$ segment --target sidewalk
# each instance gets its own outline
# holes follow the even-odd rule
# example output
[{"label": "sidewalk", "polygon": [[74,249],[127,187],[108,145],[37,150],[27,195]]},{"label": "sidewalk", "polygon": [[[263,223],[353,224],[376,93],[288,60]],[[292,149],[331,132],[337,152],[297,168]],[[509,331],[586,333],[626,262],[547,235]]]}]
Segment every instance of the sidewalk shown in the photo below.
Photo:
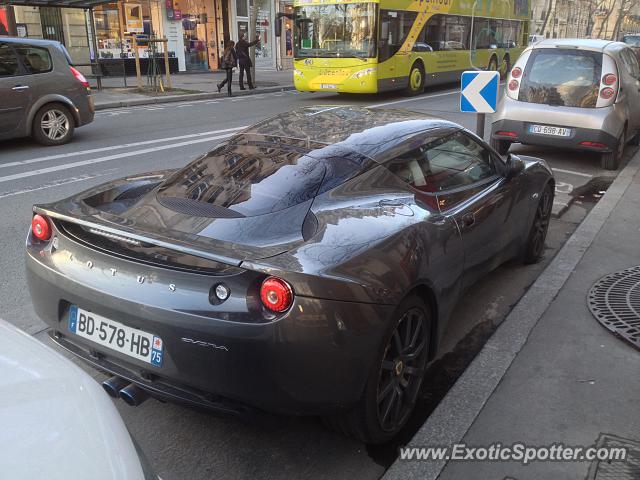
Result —
[{"label": "sidewalk", "polygon": [[[181,73],[171,75],[173,91],[164,93],[140,93],[137,89],[137,78],[133,76],[126,79],[127,87],[124,87],[124,77],[102,77],[102,90],[97,90],[96,78],[89,78],[92,89],[92,94],[96,110],[150,104],[218,98],[227,94],[225,89],[221,94],[217,94],[217,85],[227,76],[224,71],[201,73]],[[234,74],[232,90],[235,96],[274,92],[293,89],[293,74],[291,70],[278,71],[274,70],[256,70],[256,90],[249,90],[245,80],[246,91],[240,91],[238,81],[238,69]],[[147,83],[146,75],[142,74],[143,86]]]},{"label": "sidewalk", "polygon": [[587,307],[587,296],[593,284],[604,275],[640,264],[638,241],[640,226],[640,152],[632,159],[547,268],[521,300],[410,442],[410,446],[450,446],[456,443],[489,448],[495,441],[506,447],[518,442],[531,446],[549,446],[560,443],[566,446],[593,446],[606,434],[625,439],[636,446],[630,463],[550,462],[537,461],[525,466],[518,462],[478,461],[396,461],[383,479],[506,479],[640,479],[640,352],[605,329],[593,316]]}]

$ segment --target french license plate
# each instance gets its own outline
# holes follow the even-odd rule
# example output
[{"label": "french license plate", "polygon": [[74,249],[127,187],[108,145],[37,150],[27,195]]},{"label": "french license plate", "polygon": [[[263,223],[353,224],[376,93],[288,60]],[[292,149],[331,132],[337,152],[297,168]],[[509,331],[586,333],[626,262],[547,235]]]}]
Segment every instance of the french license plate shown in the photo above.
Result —
[{"label": "french license plate", "polygon": [[571,129],[563,127],[550,126],[542,125],[537,125],[533,124],[535,125],[530,125],[529,129],[530,133],[544,135],[567,137],[571,136]]},{"label": "french license plate", "polygon": [[321,89],[337,89],[337,85],[335,84],[321,84]]},{"label": "french license plate", "polygon": [[72,305],[69,314],[69,330],[77,335],[85,338],[111,349],[158,367],[162,365],[163,357],[163,343],[161,338],[152,334],[135,329]]}]

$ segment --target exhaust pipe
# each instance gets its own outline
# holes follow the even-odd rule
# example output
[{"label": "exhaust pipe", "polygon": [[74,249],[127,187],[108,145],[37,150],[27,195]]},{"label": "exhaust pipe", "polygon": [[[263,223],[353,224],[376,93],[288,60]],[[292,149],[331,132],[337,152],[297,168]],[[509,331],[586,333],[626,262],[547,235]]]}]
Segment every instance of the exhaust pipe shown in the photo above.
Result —
[{"label": "exhaust pipe", "polygon": [[119,391],[119,397],[126,403],[131,406],[138,406],[142,404],[149,396],[147,392],[137,386],[133,384],[129,384],[129,385]]},{"label": "exhaust pipe", "polygon": [[114,376],[103,382],[102,381],[102,386],[108,395],[114,398],[119,398],[119,391],[128,385],[130,382],[118,376]]}]

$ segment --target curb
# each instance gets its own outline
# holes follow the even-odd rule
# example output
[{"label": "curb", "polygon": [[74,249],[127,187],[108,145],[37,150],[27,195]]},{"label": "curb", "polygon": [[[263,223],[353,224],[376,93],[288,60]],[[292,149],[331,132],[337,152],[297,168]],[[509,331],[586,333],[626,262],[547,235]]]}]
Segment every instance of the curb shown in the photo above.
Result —
[{"label": "curb", "polygon": [[[600,200],[585,218],[558,253],[508,315],[412,439],[407,446],[417,447],[434,446],[450,446],[461,442],[526,342],[530,333],[553,301],[595,238],[640,169],[640,151],[634,156],[620,173]],[[424,480],[435,480],[446,466],[447,460],[431,461],[402,461],[397,459],[382,478],[386,480],[403,480],[413,478]]]},{"label": "curb", "polygon": [[[95,111],[117,108],[123,108],[142,105],[148,105],[170,103],[186,101],[191,101],[206,100],[218,98],[228,98],[222,93],[207,92],[205,93],[186,94],[163,97],[151,97],[142,99],[126,100],[122,101],[106,102],[95,105]],[[259,88],[256,92],[244,91],[240,91],[234,92],[234,96],[238,96],[256,95],[266,93],[272,93],[288,91],[296,89],[293,85],[284,85],[286,86],[269,87]]]}]

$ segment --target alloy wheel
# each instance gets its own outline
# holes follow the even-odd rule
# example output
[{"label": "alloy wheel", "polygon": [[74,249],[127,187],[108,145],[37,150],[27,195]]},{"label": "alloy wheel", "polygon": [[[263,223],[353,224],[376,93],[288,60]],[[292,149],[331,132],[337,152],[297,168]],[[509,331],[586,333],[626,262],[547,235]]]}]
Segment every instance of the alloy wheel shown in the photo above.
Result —
[{"label": "alloy wheel", "polygon": [[533,229],[532,246],[532,250],[535,257],[540,256],[544,247],[547,232],[550,220],[553,197],[551,192],[551,188],[548,185],[544,190],[536,211]]},{"label": "alloy wheel", "polygon": [[59,109],[50,109],[44,113],[40,122],[42,131],[46,136],[48,138],[55,141],[63,139],[68,134],[70,125],[70,121],[67,115]]},{"label": "alloy wheel", "polygon": [[428,348],[428,341],[429,335],[425,313],[420,308],[411,308],[405,312],[395,329],[386,348],[381,366],[377,392],[377,401],[378,419],[381,429],[388,432],[397,430],[404,424],[411,413],[422,382]]}]

